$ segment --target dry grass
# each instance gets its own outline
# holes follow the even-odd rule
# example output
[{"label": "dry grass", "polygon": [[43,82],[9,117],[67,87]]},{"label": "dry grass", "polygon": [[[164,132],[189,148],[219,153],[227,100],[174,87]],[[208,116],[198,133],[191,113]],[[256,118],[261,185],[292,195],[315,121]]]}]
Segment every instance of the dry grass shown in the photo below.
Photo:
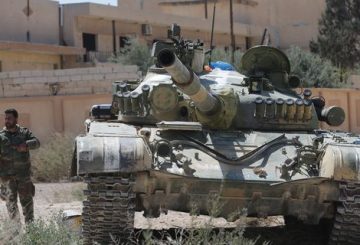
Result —
[{"label": "dry grass", "polygon": [[72,158],[74,137],[67,135],[58,134],[54,134],[52,138],[46,143],[41,146],[38,150],[32,152],[32,165],[33,177],[34,181],[43,182],[57,182],[68,179]]},{"label": "dry grass", "polygon": [[[177,229],[170,234],[168,231],[154,233],[152,230],[144,230],[134,235],[132,240],[133,244],[140,244],[153,245],[157,244],[166,245],[185,245],[208,244],[227,245],[234,244],[241,245],[270,244],[266,242],[261,243],[256,239],[249,239],[244,236],[245,229],[244,227],[246,214],[246,210],[235,211],[232,215],[239,218],[236,229],[224,229],[226,228],[215,229],[214,220],[216,218],[220,215],[221,211],[224,207],[224,203],[221,199],[219,193],[213,193],[208,196],[207,208],[208,206],[209,219],[206,223],[204,228],[185,229],[183,228]],[[196,227],[195,216],[198,212],[198,206],[196,202],[193,201],[191,213],[193,218],[192,221],[192,227]],[[220,187],[220,193],[222,188]]]},{"label": "dry grass", "polygon": [[[205,244],[230,245],[234,244],[241,245],[251,245],[260,244],[257,239],[249,239],[244,237],[244,228],[237,228],[233,230],[228,230],[222,229],[216,230],[209,228],[204,229],[191,229],[193,230],[178,229],[172,234],[165,231],[160,234],[156,234],[150,230],[141,231],[138,235],[137,233],[134,240],[128,244],[138,244],[155,245],[159,244],[164,245],[190,245]],[[269,243],[263,243],[265,245]]]},{"label": "dry grass", "polygon": [[20,227],[19,225],[7,220],[0,223],[0,244],[9,245],[21,244],[22,245],[45,245],[49,244],[54,245],[73,245],[82,244],[81,240],[78,236],[68,229],[63,221],[63,217],[61,213],[55,214],[47,220],[41,219],[37,219],[33,222],[25,227]]}]

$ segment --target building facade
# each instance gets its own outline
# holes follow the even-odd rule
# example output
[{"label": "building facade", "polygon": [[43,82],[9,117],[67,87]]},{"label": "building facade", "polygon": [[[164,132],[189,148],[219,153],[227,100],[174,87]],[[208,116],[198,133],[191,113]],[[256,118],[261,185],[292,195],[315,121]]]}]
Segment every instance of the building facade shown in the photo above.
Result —
[{"label": "building facade", "polygon": [[[59,5],[57,2],[48,0],[2,0],[0,12],[0,83],[3,88],[0,92],[0,111],[12,106],[19,110],[22,125],[30,127],[42,140],[47,140],[52,133],[57,132],[74,135],[83,131],[83,122],[92,104],[110,103],[111,99],[111,83],[116,80],[127,79],[136,79],[140,77],[136,68],[105,64],[108,58],[125,46],[128,38],[136,38],[141,42],[150,45],[157,39],[166,39],[169,25],[176,23],[181,26],[183,36],[188,39],[202,39],[209,48],[211,36],[211,22],[214,4],[216,3],[216,18],[214,32],[214,45],[219,48],[226,48],[230,46],[229,0],[118,0],[118,6],[111,6],[87,3]],[[263,39],[271,45],[284,49],[293,44],[307,49],[309,41],[316,38],[319,18],[325,6],[325,0],[233,0],[234,30],[237,49],[245,50],[252,46],[260,44]],[[334,129],[349,130],[360,133],[359,91],[347,90],[315,89],[314,93],[328,98],[329,105],[343,106],[348,116],[344,124]],[[353,77],[354,84],[360,80],[358,77]],[[74,69],[58,70],[63,68]],[[98,66],[90,68],[83,67]]]},{"label": "building facade", "polygon": [[86,52],[82,47],[71,47],[63,45],[60,34],[60,17],[59,6],[57,2],[46,0],[19,0],[15,1],[11,0],[1,0],[0,17],[0,72],[5,71],[28,70],[47,70],[64,68],[66,59],[70,60]]},{"label": "building facade", "polygon": [[[181,26],[183,36],[188,39],[201,39],[209,48],[211,36],[211,20],[192,16],[181,16],[163,12],[156,9],[149,8],[143,9],[138,8],[132,4],[125,5],[121,4],[118,7],[87,3],[81,3],[79,4],[68,4],[63,6],[64,20],[64,39],[67,44],[77,47],[85,47],[88,53],[88,58],[94,57],[101,61],[105,59],[110,55],[119,51],[126,43],[129,38],[133,38],[137,39],[141,42],[151,45],[155,40],[167,38],[167,30],[171,24],[176,23]],[[259,39],[262,30],[252,25],[236,22],[234,25],[234,33],[237,41],[236,47],[240,49],[246,49],[247,42],[252,39]],[[214,31],[214,39],[218,47],[224,47],[229,46],[230,38],[229,31],[223,27],[228,26],[228,22],[220,19],[216,23]]]},{"label": "building facade", "polygon": [[[88,60],[106,61],[111,54],[118,52],[126,43],[126,39],[135,38],[144,43],[151,45],[154,40],[166,38],[168,27],[175,22],[182,27],[184,37],[188,39],[202,39],[206,46],[210,47],[212,19],[214,6],[216,3],[214,34],[214,40],[213,45],[219,48],[230,48],[230,0],[118,0],[118,6],[111,6],[87,3],[63,5],[64,33],[64,40],[69,45],[86,48]],[[234,23],[233,27],[236,44],[236,49],[245,50],[252,46],[259,45],[264,41],[273,46],[285,49],[293,45],[308,49],[310,41],[316,38],[318,30],[318,21],[325,6],[325,0],[304,0],[300,1],[290,0],[233,0],[233,15]]]},{"label": "building facade", "polygon": [[[309,41],[316,38],[318,31],[318,22],[325,7],[325,0],[303,0],[299,1],[295,0],[233,0],[233,13],[234,23],[246,25],[250,28],[249,47],[260,44],[265,28],[269,36],[271,45],[283,49],[285,49],[293,45],[308,49]],[[216,26],[221,27],[222,31],[228,35],[230,31],[230,0],[118,0],[118,7],[139,9],[145,12],[150,11],[179,16],[186,18],[211,19],[213,15],[213,7],[216,2]],[[216,45],[222,42],[215,39]],[[242,42],[241,38],[236,42]],[[229,37],[227,41],[229,44]]]},{"label": "building facade", "polygon": [[[57,1],[43,0],[3,0],[0,10],[0,71],[29,70],[46,70],[90,66],[95,62],[106,62],[111,55],[118,52],[126,43],[129,38],[135,38],[144,43],[151,45],[156,39],[163,39],[167,37],[167,30],[171,24],[176,23],[182,27],[184,37],[188,39],[202,39],[206,46],[210,47],[213,8],[216,3],[214,34],[213,45],[219,48],[230,48],[230,0],[118,0],[118,6],[112,6],[88,3],[70,4],[60,5]],[[234,23],[233,27],[236,44],[235,49],[245,50],[264,41],[271,45],[285,49],[292,45],[308,48],[309,41],[316,38],[318,21],[325,6],[325,0],[233,0],[233,9]]]}]

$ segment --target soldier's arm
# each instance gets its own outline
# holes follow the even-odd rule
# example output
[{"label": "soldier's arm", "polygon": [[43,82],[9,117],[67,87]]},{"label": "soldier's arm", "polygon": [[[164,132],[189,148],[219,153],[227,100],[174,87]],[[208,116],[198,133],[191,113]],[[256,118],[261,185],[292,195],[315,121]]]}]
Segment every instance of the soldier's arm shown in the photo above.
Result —
[{"label": "soldier's arm", "polygon": [[27,130],[26,135],[26,144],[28,148],[28,149],[33,150],[31,149],[36,149],[40,147],[40,142],[33,134],[30,130]]}]

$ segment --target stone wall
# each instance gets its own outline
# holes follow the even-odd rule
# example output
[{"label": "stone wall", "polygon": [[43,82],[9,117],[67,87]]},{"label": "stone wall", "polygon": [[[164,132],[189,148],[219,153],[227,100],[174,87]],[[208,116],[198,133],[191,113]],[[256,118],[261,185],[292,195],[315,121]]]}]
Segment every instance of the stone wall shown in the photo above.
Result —
[{"label": "stone wall", "polygon": [[0,98],[21,97],[44,96],[61,95],[101,94],[106,94],[111,92],[111,83],[117,80],[123,80],[138,79],[140,75],[136,66],[109,65],[100,67],[57,70],[37,71],[26,71],[4,72],[0,73]]}]

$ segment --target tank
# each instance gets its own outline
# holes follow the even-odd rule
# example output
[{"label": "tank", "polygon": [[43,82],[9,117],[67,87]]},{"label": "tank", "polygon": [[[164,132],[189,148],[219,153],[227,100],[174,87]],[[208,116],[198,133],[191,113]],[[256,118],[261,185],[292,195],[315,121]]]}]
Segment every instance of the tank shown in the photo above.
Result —
[{"label": "tank", "polygon": [[83,176],[88,188],[84,191],[86,198],[83,204],[83,235],[85,244],[99,243],[107,244],[115,238],[127,239],[134,228],[134,211],[142,211],[145,217],[156,217],[170,210],[190,212],[195,203],[198,214],[208,214],[208,199],[217,194],[222,205],[218,215],[231,221],[238,218],[235,211],[245,209],[248,216],[261,217],[284,215],[286,223],[296,221],[308,224],[326,224],[329,237],[329,244],[360,244],[359,196],[360,192],[360,151],[359,138],[354,134],[320,129],[320,121],[338,127],[344,122],[345,114],[341,108],[333,106],[328,107],[324,98],[312,96],[311,90],[305,88],[300,94],[294,89],[300,86],[301,79],[290,75],[290,64],[286,55],[278,49],[267,46],[257,46],[250,49],[243,55],[241,62],[243,75],[234,70],[204,69],[204,45],[199,41],[189,41],[180,37],[180,27],[173,25],[170,31],[168,40],[155,42],[153,48],[154,64],[141,81],[116,81],[113,85],[113,99],[111,104],[95,105],[91,110],[91,117],[86,122],[86,134],[77,137],[72,169],[74,175]]}]

